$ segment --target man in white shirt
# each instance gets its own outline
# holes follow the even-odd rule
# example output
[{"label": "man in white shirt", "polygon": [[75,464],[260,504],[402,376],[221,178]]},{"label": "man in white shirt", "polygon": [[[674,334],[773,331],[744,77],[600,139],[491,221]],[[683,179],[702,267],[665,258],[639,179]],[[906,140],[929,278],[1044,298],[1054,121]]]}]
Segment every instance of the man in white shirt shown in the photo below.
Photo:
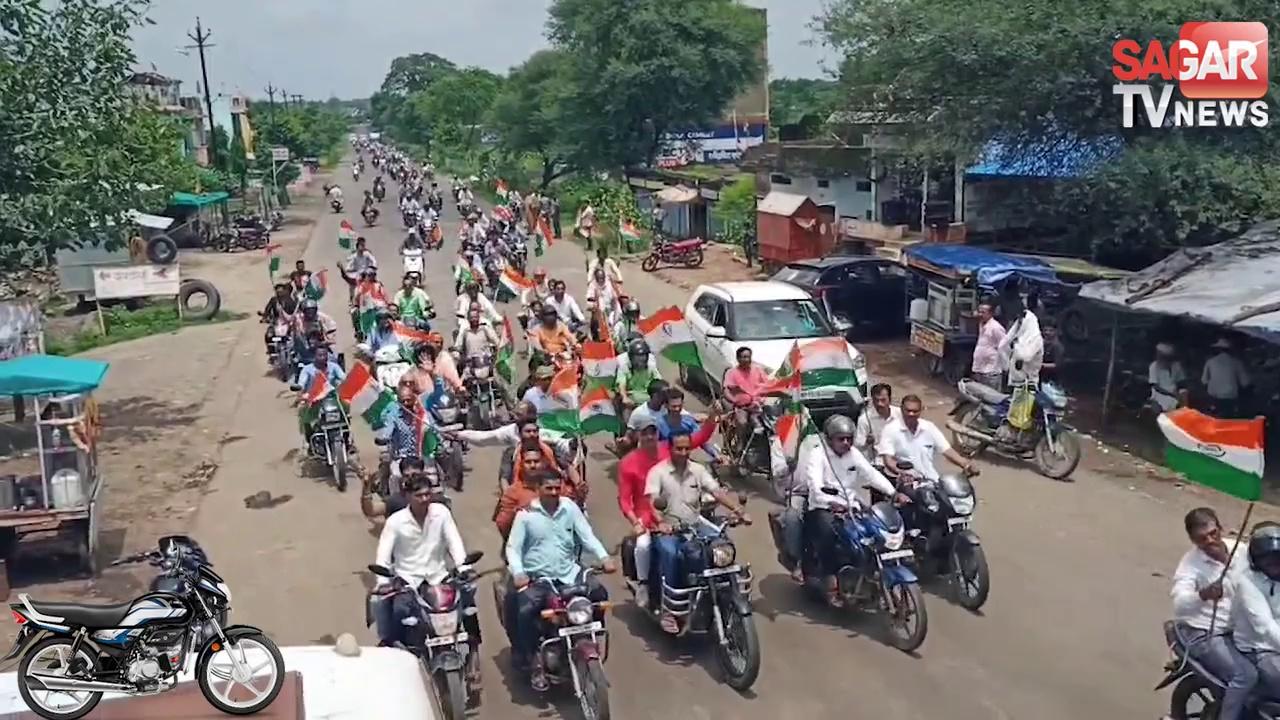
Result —
[{"label": "man in white shirt", "polygon": [[994,317],[994,304],[988,300],[977,306],[978,334],[972,359],[971,370],[973,378],[979,382],[998,391],[1002,390],[1003,378],[1000,348],[1005,336],[1005,328]]},{"label": "man in white shirt", "polygon": [[530,404],[539,415],[553,409],[553,403],[549,394],[550,387],[556,373],[555,369],[548,365],[538,366],[534,374],[534,382],[527,390],[521,400]]},{"label": "man in white shirt", "polygon": [[482,322],[481,309],[478,304],[473,304],[468,311],[466,324],[460,324],[455,336],[454,348],[464,361],[476,355],[493,356],[501,343],[494,328]]},{"label": "man in white shirt", "polygon": [[[434,501],[437,490],[421,482],[419,475],[405,477],[409,506],[388,516],[379,539],[374,564],[388,568],[410,588],[417,589],[422,583],[437,584],[447,578],[453,568],[463,568],[466,556],[465,547],[451,512],[445,504]],[[391,646],[403,639],[402,619],[409,616],[414,598],[403,595],[389,595],[395,590],[392,579],[379,577],[373,593],[383,595],[374,606],[381,646]]]},{"label": "man in white shirt", "polygon": [[552,308],[556,311],[561,321],[565,323],[571,330],[576,331],[578,327],[587,321],[575,299],[566,293],[566,285],[563,280],[553,280],[551,284],[552,288],[552,295],[546,299],[544,306]]},{"label": "man in white shirt", "polygon": [[[1192,657],[1228,684],[1218,715],[1219,720],[1240,720],[1250,691],[1257,683],[1257,673],[1252,664],[1237,649],[1228,634],[1231,627],[1233,597],[1238,579],[1246,570],[1247,561],[1242,552],[1232,554],[1223,539],[1219,519],[1211,508],[1200,507],[1187,512],[1183,524],[1193,547],[1184,554],[1175,570],[1171,592],[1174,618],[1178,633]],[[1231,568],[1223,582],[1224,571],[1230,556]]]},{"label": "man in white shirt", "polygon": [[606,274],[607,279],[616,284],[621,285],[623,281],[623,277],[619,266],[616,261],[608,256],[607,248],[602,246],[597,249],[596,256],[592,258],[588,261],[587,270],[588,277],[594,277],[594,273],[597,268],[604,270]]},{"label": "man in white shirt", "polygon": [[901,409],[892,405],[892,387],[886,383],[873,385],[870,390],[871,402],[858,417],[854,437],[854,447],[862,452],[873,465],[882,466],[883,462],[876,451],[876,446],[887,425],[902,418]]},{"label": "man in white shirt", "polygon": [[520,401],[515,404],[513,411],[514,421],[490,431],[469,430],[445,431],[444,435],[460,440],[476,447],[502,447],[503,451],[499,472],[504,487],[510,484],[514,475],[515,450],[523,440],[540,441],[551,446],[559,458],[567,458],[573,453],[573,445],[568,437],[544,430],[540,430],[528,437],[522,437],[521,425],[537,421],[537,411],[530,402]]},{"label": "man in white shirt", "polygon": [[1248,568],[1238,573],[1235,582],[1231,619],[1235,645],[1255,666],[1259,683],[1259,695],[1269,698],[1280,697],[1280,524],[1273,522],[1262,522],[1255,525],[1250,535],[1248,551],[1249,559]]},{"label": "man in white shirt", "polygon": [[831,603],[840,605],[835,575],[839,569],[831,560],[837,539],[833,511],[846,510],[858,506],[871,506],[870,487],[887,496],[896,496],[896,489],[854,446],[855,424],[844,415],[833,415],[823,424],[823,437],[816,442],[805,444],[799,454],[794,481],[806,485],[808,509],[804,517],[806,543],[813,551]]},{"label": "man in white shirt", "polygon": [[[1008,374],[1008,387],[1013,388],[1027,383],[1038,387],[1044,352],[1044,343],[1037,316],[1030,308],[1026,308],[1010,326],[1007,333],[1000,342],[999,350]],[[1034,295],[1028,301],[1031,307],[1035,307],[1036,299]]]},{"label": "man in white shirt", "polygon": [[938,480],[939,474],[934,461],[937,454],[942,453],[947,459],[970,475],[977,474],[973,462],[954,450],[939,428],[933,422],[922,418],[923,401],[917,395],[906,395],[901,402],[902,418],[887,425],[877,445],[877,451],[890,474],[899,474],[898,463],[904,461],[910,462],[918,476],[928,480]]},{"label": "man in white shirt", "polygon": [[472,281],[465,286],[463,294],[459,295],[455,304],[455,314],[460,324],[464,324],[472,307],[478,307],[481,313],[481,321],[485,324],[502,324],[502,317],[488,297],[481,294],[478,283]]},{"label": "man in white shirt", "polygon": [[1188,378],[1181,364],[1176,358],[1176,351],[1172,343],[1160,342],[1155,347],[1155,357],[1148,367],[1148,383],[1151,389],[1149,403],[1160,412],[1166,412],[1176,408],[1185,401],[1185,387]]},{"label": "man in white shirt", "polygon": [[1251,385],[1251,379],[1242,361],[1235,355],[1232,341],[1224,336],[1211,346],[1219,351],[1206,361],[1202,373],[1201,381],[1204,386],[1210,402],[1210,413],[1216,417],[1227,419],[1240,417],[1240,396],[1242,390],[1247,390]]}]

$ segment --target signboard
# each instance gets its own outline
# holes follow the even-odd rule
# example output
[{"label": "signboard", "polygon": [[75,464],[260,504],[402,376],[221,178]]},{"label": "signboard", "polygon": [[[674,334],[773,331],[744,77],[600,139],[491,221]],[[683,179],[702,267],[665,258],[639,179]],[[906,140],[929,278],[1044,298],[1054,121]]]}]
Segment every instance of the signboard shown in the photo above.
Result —
[{"label": "signboard", "polygon": [[276,162],[288,162],[290,159],[290,152],[288,148],[284,147],[273,147],[271,150],[272,160]]},{"label": "signboard", "polygon": [[169,265],[135,265],[119,267],[99,267],[94,269],[94,289],[97,300],[179,295],[180,275],[178,264]]},{"label": "signboard", "polygon": [[945,335],[941,332],[913,322],[910,334],[910,344],[936,357],[942,358],[945,354]]},{"label": "signboard", "polygon": [[43,317],[38,303],[26,300],[0,301],[0,361],[40,353],[43,348]]},{"label": "signboard", "polygon": [[658,166],[666,168],[679,167],[695,163],[704,164],[737,163],[747,149],[764,143],[767,137],[768,123],[741,123],[737,125],[729,122],[714,127],[663,133],[657,159]]}]

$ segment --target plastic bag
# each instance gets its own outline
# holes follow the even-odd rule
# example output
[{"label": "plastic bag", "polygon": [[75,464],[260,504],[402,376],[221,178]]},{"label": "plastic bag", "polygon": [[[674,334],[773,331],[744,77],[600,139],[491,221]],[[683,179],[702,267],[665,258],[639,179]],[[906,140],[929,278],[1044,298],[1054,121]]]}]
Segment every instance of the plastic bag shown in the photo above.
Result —
[{"label": "plastic bag", "polygon": [[1030,428],[1033,422],[1033,417],[1035,401],[1034,394],[1028,386],[1023,385],[1016,388],[1013,392],[1007,419],[1010,425],[1016,429],[1023,430]]}]

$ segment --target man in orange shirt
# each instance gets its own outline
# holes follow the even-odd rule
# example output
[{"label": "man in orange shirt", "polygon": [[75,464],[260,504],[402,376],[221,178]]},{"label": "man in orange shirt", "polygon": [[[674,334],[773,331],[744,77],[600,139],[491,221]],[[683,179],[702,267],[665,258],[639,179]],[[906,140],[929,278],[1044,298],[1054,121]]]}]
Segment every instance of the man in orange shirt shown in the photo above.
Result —
[{"label": "man in orange shirt", "polygon": [[520,424],[521,440],[517,464],[514,470],[513,481],[502,493],[495,508],[493,519],[505,543],[517,512],[538,497],[536,479],[548,471],[567,479],[561,484],[561,495],[572,499],[580,505],[586,501],[587,487],[578,475],[577,469],[571,466],[563,470],[551,447],[539,439],[539,429],[536,421],[527,421]]},{"label": "man in orange shirt", "polygon": [[576,338],[566,325],[560,320],[557,312],[554,308],[544,305],[539,316],[541,322],[535,330],[532,338],[536,344],[534,348],[549,356],[554,356],[566,350],[577,350],[578,343]]}]

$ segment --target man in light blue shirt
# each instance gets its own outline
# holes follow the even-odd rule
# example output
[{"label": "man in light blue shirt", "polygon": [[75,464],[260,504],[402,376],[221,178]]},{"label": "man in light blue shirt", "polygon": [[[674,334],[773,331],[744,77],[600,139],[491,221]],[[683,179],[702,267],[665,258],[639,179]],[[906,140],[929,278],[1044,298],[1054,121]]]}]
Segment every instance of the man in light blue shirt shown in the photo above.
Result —
[{"label": "man in light blue shirt", "polygon": [[516,591],[515,618],[516,625],[514,654],[518,663],[531,661],[531,683],[536,691],[544,691],[548,685],[538,646],[540,638],[540,613],[546,606],[549,598],[563,586],[581,584],[588,588],[587,597],[594,602],[602,602],[608,599],[607,592],[593,574],[585,572],[576,560],[579,546],[602,563],[603,571],[610,574],[616,568],[606,549],[594,533],[581,509],[571,500],[560,496],[562,480],[557,474],[545,473],[538,479],[538,499],[517,514],[506,545],[506,558]]},{"label": "man in light blue shirt", "polygon": [[295,387],[299,389],[302,408],[300,416],[300,427],[304,440],[304,445],[309,442],[312,430],[311,423],[313,417],[312,406],[319,403],[324,397],[310,398],[312,386],[317,378],[323,375],[327,380],[331,391],[335,392],[345,377],[345,372],[330,356],[328,346],[321,345],[316,347],[313,362],[302,367],[296,380]]}]

